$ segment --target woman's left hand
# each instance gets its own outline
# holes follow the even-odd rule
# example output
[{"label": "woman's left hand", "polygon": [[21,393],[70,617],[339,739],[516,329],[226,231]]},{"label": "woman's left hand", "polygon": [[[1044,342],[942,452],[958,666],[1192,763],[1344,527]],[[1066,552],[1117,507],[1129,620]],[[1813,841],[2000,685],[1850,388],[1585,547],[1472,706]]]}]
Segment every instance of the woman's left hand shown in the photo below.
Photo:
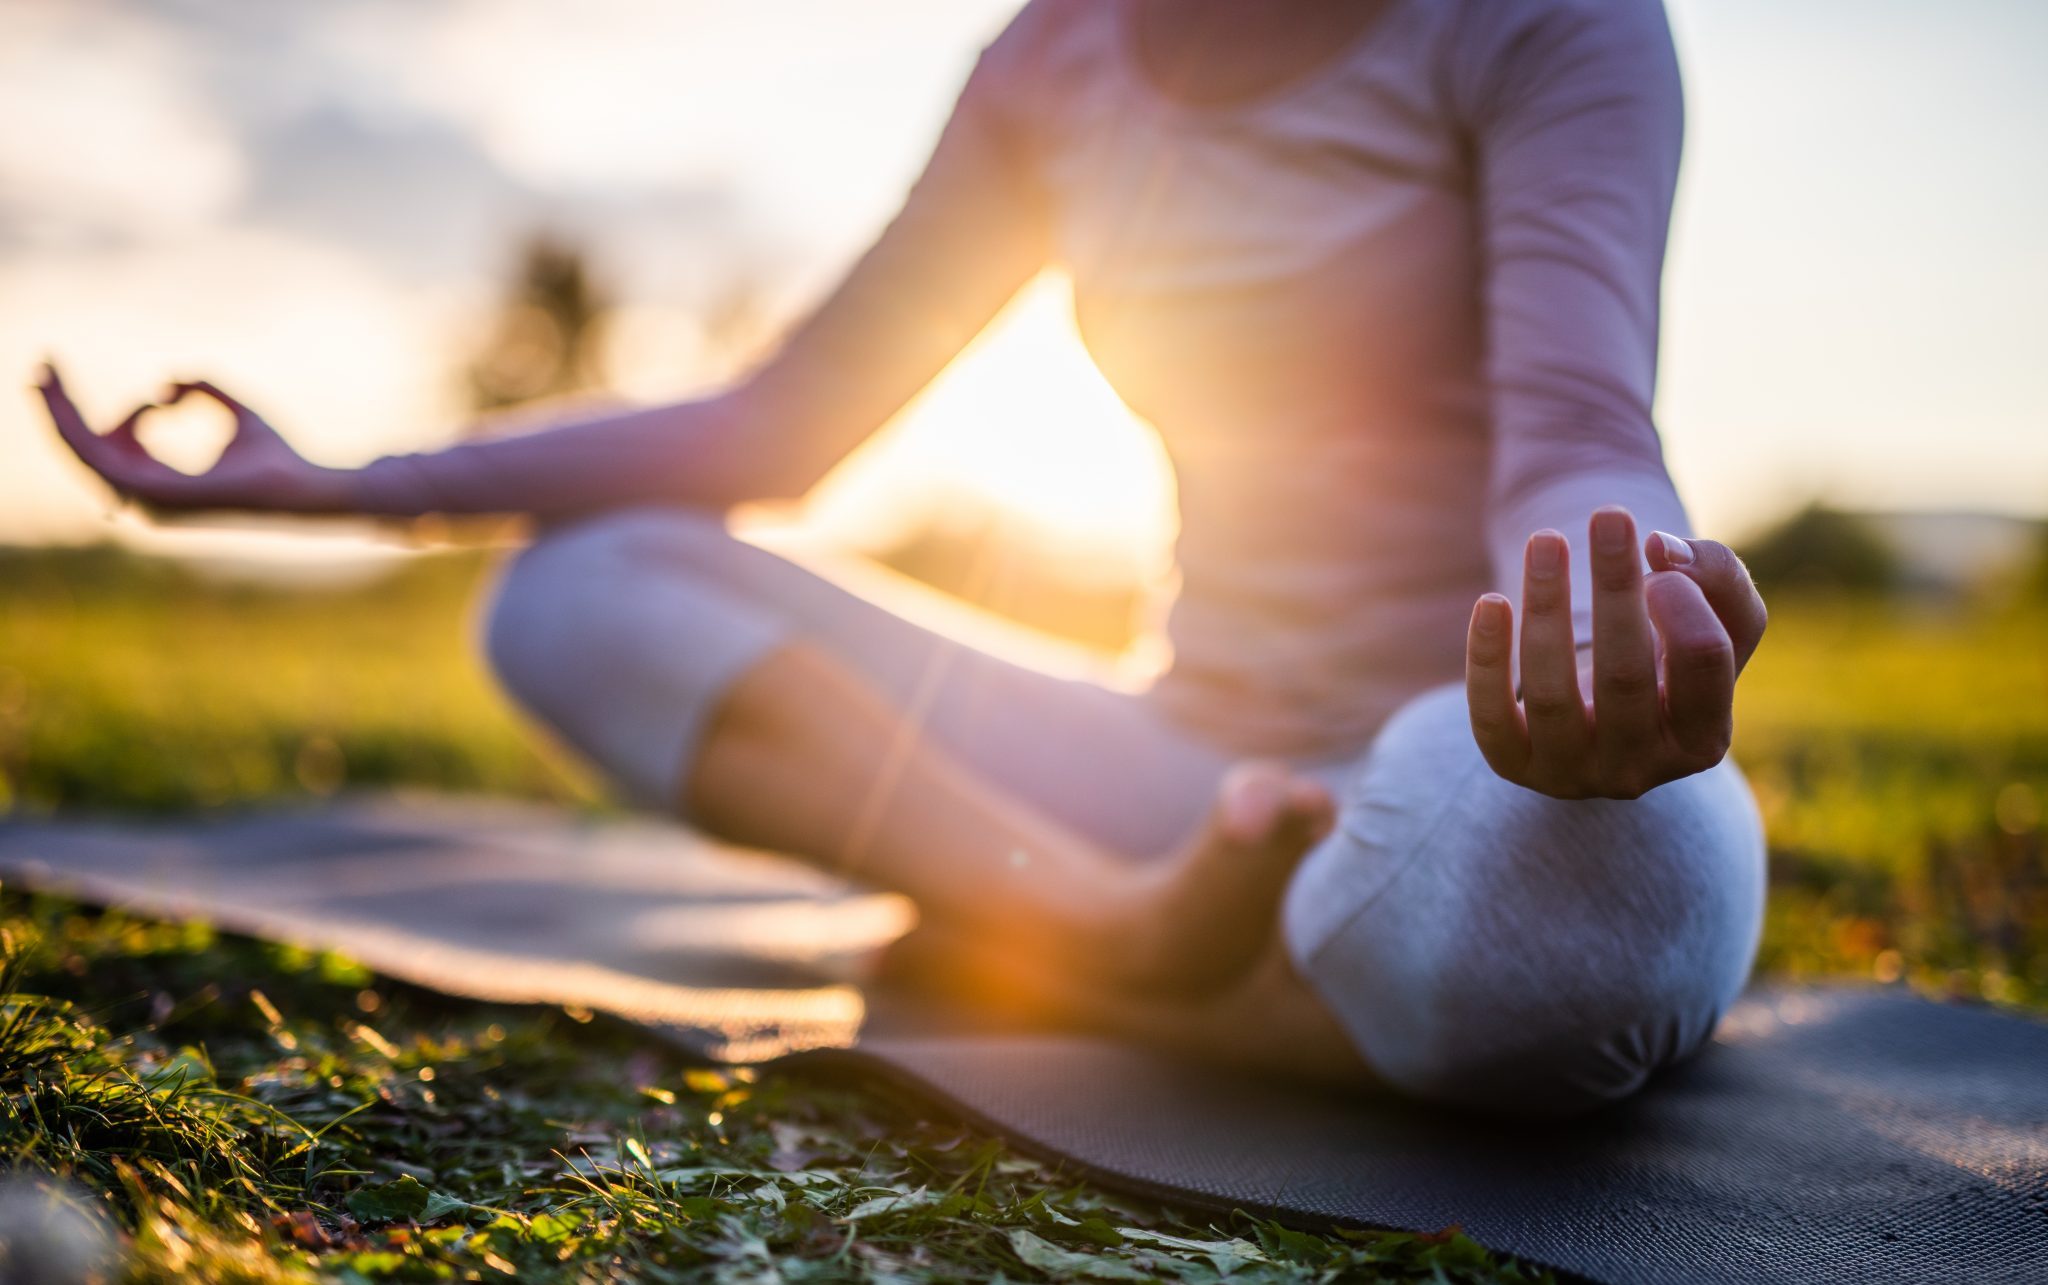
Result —
[{"label": "woman's left hand", "polygon": [[233,434],[214,464],[201,474],[187,474],[156,458],[137,436],[137,425],[159,404],[146,402],[105,433],[92,430],[77,409],[53,365],[45,364],[36,387],[61,440],[119,495],[160,511],[213,509],[326,514],[349,512],[355,503],[350,472],[307,462],[263,417],[211,383],[195,381],[172,384],[161,404],[168,407],[195,393],[221,405],[233,416]]},{"label": "woman's left hand", "polygon": [[1720,763],[1730,746],[1735,679],[1763,636],[1767,611],[1749,575],[1732,551],[1719,543],[1654,533],[1643,545],[1653,572],[1641,573],[1633,517],[1623,508],[1596,511],[1589,524],[1594,599],[1591,655],[1581,655],[1572,632],[1568,544],[1558,531],[1537,531],[1525,548],[1519,702],[1512,659],[1513,607],[1502,594],[1484,594],[1475,605],[1468,634],[1466,678],[1472,729],[1485,759],[1498,776],[1557,798],[1635,798],[1657,786]]}]

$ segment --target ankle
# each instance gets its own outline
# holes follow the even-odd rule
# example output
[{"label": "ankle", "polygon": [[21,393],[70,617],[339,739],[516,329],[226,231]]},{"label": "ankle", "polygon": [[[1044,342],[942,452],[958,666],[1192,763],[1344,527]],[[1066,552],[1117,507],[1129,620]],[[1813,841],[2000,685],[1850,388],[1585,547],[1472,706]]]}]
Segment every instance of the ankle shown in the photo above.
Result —
[{"label": "ankle", "polygon": [[1185,925],[1185,872],[1176,868],[1180,863],[1171,858],[1121,863],[1106,887],[1089,908],[1091,937],[1096,957],[1109,962],[1112,971],[1131,980],[1142,981],[1167,968],[1176,953]]}]

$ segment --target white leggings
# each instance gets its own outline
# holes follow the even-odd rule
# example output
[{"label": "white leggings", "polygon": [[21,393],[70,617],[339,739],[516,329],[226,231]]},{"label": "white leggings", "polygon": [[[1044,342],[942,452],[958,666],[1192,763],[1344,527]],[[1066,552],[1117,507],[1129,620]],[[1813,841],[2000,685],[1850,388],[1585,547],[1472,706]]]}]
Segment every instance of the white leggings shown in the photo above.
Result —
[{"label": "white leggings", "polygon": [[[1293,963],[1382,1079],[1412,1094],[1498,1112],[1567,1114],[1622,1097],[1702,1044],[1747,977],[1762,918],[1762,832],[1748,788],[1732,761],[1629,802],[1555,800],[1504,782],[1485,767],[1469,732],[1460,688],[1424,692],[1395,715],[1356,762],[1299,765],[1332,783],[1342,803],[1339,827],[1298,870],[1285,901],[1284,936]],[[486,640],[492,666],[511,695],[640,805],[671,812],[707,717],[731,682],[777,644],[799,641],[836,658],[904,710],[962,766],[1105,848],[1139,859],[1171,850],[1199,825],[1233,756],[1169,721],[1144,695],[1042,673],[938,635],[771,553],[731,538],[718,518],[689,510],[647,509],[612,513],[549,532],[509,564],[490,607]]]}]

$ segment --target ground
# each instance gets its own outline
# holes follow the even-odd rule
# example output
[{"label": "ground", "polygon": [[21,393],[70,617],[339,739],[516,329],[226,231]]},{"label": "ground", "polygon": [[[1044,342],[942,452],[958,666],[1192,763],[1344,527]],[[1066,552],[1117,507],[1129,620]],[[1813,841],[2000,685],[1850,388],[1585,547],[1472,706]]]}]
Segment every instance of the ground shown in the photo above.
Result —
[{"label": "ground", "polygon": [[[943,1279],[1521,1280],[1539,1278],[1458,1236],[1306,1235],[1249,1219],[1167,1210],[1093,1188],[873,1088],[693,1069],[601,1017],[453,1002],[378,979],[347,960],[95,911],[10,889],[0,893],[0,1143],[11,1169],[61,1176],[55,1190],[89,1215],[47,1218],[19,1176],[0,1195],[0,1228],[35,1226],[53,1251],[112,1237],[128,1279],[614,1280]],[[0,555],[0,808],[182,810],[364,786],[483,789],[604,807],[571,769],[532,747],[470,660],[464,616],[475,560],[443,558],[376,586],[313,595],[218,589],[101,553]],[[1770,638],[1744,681],[1737,752],[1757,785],[1774,851],[1772,908],[1760,968],[1775,976],[1849,975],[2008,1004],[2048,1007],[2048,874],[2042,817],[2048,786],[2048,614],[1994,599],[1944,609],[1813,599],[1776,602]]]}]

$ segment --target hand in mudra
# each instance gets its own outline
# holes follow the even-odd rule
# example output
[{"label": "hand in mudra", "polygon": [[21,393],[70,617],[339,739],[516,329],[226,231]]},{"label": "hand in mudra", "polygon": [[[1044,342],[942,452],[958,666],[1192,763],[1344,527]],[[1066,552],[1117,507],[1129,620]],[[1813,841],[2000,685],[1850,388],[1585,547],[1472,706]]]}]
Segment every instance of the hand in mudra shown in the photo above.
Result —
[{"label": "hand in mudra", "polygon": [[1637,555],[1635,523],[1626,509],[1608,508],[1594,514],[1589,524],[1593,578],[1593,635],[1590,655],[1580,654],[1573,635],[1567,541],[1557,531],[1539,531],[1526,543],[1518,700],[1512,650],[1514,608],[1502,594],[1485,594],[1475,605],[1468,634],[1466,678],[1472,731],[1487,762],[1502,778],[1555,797],[1632,799],[1661,784],[1708,769],[1722,760],[1730,746],[1735,681],[1766,629],[1766,609],[1746,570],[1731,551],[1719,543],[1654,534],[1643,545],[1653,572],[1643,575]]},{"label": "hand in mudra", "polygon": [[[144,403],[105,433],[93,431],[76,409],[54,367],[45,365],[38,387],[56,430],[73,452],[121,496],[161,510],[220,509],[329,513],[348,508],[347,471],[325,468],[305,460],[260,415],[208,382],[185,382],[172,385],[162,403]],[[213,399],[234,415],[234,432],[218,459],[202,474],[187,474],[157,459],[136,436],[137,426],[150,411],[178,402],[194,393]]]}]

